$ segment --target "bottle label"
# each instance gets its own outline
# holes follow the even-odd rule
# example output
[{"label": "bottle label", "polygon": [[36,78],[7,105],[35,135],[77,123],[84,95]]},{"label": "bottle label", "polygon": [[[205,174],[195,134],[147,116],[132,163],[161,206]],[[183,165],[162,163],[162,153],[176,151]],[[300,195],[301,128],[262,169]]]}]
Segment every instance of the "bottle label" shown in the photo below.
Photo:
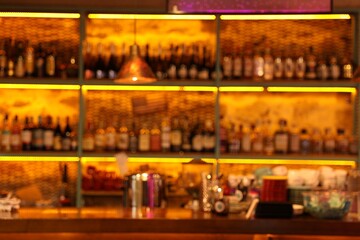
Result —
[{"label": "bottle label", "polygon": [[54,76],[55,74],[55,67],[56,69],[55,62],[55,57],[53,55],[49,55],[46,59],[46,74],[49,76]]},{"label": "bottle label", "polygon": [[276,134],[275,137],[275,149],[276,151],[287,152],[288,148],[288,136],[285,134]]},{"label": "bottle label", "polygon": [[95,145],[97,148],[101,148],[105,147],[105,140],[106,142],[105,135],[103,134],[95,134]]},{"label": "bottle label", "polygon": [[98,69],[97,71],[96,69],[96,78],[99,79],[103,79],[105,76],[105,74],[103,70]]},{"label": "bottle label", "polygon": [[1,137],[1,144],[4,150],[5,150],[9,151],[10,149],[10,132],[3,132],[3,133]]},{"label": "bottle label", "polygon": [[115,149],[116,143],[116,134],[114,133],[107,133],[105,134],[106,142],[106,147],[109,149]]},{"label": "bottle label", "polygon": [[334,64],[330,66],[330,74],[332,79],[338,79],[340,76],[340,67],[337,65]]},{"label": "bottle label", "polygon": [[223,64],[223,76],[226,78],[231,78],[232,76],[232,59],[229,57],[224,57]]},{"label": "bottle label", "polygon": [[245,152],[250,152],[251,150],[251,140],[250,135],[246,134],[242,137],[241,145],[242,147],[242,151]]},{"label": "bottle label", "polygon": [[295,68],[293,60],[290,58],[286,58],[285,63],[284,69],[284,73],[285,77],[289,79],[293,78],[294,72],[294,68]]},{"label": "bottle label", "polygon": [[185,79],[187,78],[188,72],[186,65],[182,64],[179,69],[178,72],[179,78],[181,79]]},{"label": "bottle label", "polygon": [[151,135],[150,140],[150,147],[151,151],[160,151],[161,149],[161,136],[159,135]]},{"label": "bottle label", "polygon": [[84,137],[83,142],[83,147],[84,151],[93,151],[95,147],[95,142],[93,137]]},{"label": "bottle label", "polygon": [[23,143],[28,144],[32,143],[31,142],[32,136],[32,134],[30,130],[23,130],[21,133],[21,138]]},{"label": "bottle label", "polygon": [[327,139],[329,140],[325,140],[324,145],[324,150],[327,152],[333,152],[335,149],[335,140],[331,139]]},{"label": "bottle label", "polygon": [[318,78],[324,80],[328,78],[328,69],[326,65],[327,64],[321,64],[318,66],[317,73]]},{"label": "bottle label", "polygon": [[194,79],[198,78],[198,71],[196,66],[194,65],[192,65],[189,70],[189,75],[190,79]]},{"label": "bottle label", "polygon": [[119,150],[127,150],[129,147],[129,135],[125,133],[120,133],[119,136],[118,142],[117,146]]},{"label": "bottle label", "polygon": [[264,73],[264,58],[259,56],[260,57],[255,57],[254,60],[254,67],[253,65],[254,71],[254,76],[257,77],[263,77]]},{"label": "bottle label", "polygon": [[21,138],[20,134],[11,134],[10,140],[11,142],[11,146],[20,146],[21,142]]},{"label": "bottle label", "polygon": [[299,58],[296,63],[295,70],[296,77],[299,79],[303,79],[305,77],[305,73],[306,69],[305,63],[302,58]]},{"label": "bottle label", "polygon": [[199,134],[198,134],[194,136],[192,140],[192,149],[195,151],[202,151],[203,149],[204,143],[203,136]]},{"label": "bottle label", "polygon": [[44,145],[47,147],[52,147],[54,144],[54,132],[51,130],[46,130],[44,133]]},{"label": "bottle label", "polygon": [[233,73],[234,77],[239,78],[243,77],[242,76],[242,59],[240,57],[236,57],[234,60],[234,66]]},{"label": "bottle label", "polygon": [[25,68],[26,72],[28,75],[32,75],[34,71],[34,58],[33,54],[29,53],[27,53],[25,60]]},{"label": "bottle label", "polygon": [[299,135],[296,134],[292,134],[290,137],[290,152],[294,153],[298,153],[300,150],[300,139]]},{"label": "bottle label", "polygon": [[169,80],[170,79],[176,79],[176,75],[177,71],[176,72],[176,67],[175,65],[171,65],[168,70],[167,72]]},{"label": "bottle label", "polygon": [[139,138],[139,145],[138,147],[139,151],[149,151],[150,149],[150,135],[146,135],[148,134],[144,135],[140,135]]},{"label": "bottle label", "polygon": [[40,148],[43,146],[44,135],[44,131],[41,129],[36,129],[33,133],[33,143],[35,147]]},{"label": "bottle label", "polygon": [[208,80],[209,78],[209,71],[207,69],[203,69],[205,70],[201,70],[199,73],[199,76],[198,76],[200,80]]},{"label": "bottle label", "polygon": [[283,66],[281,58],[276,58],[274,62],[274,77],[277,78],[282,78],[283,74]]},{"label": "bottle label", "polygon": [[62,140],[61,136],[55,136],[54,139],[54,150],[61,150],[62,148]]},{"label": "bottle label", "polygon": [[253,152],[260,153],[263,151],[263,142],[261,138],[257,139],[253,142],[253,144],[252,148]]},{"label": "bottle label", "polygon": [[108,78],[111,79],[115,79],[117,74],[115,70],[109,70],[108,74]]},{"label": "bottle label", "polygon": [[249,78],[251,78],[253,75],[253,62],[251,58],[249,57],[245,57],[244,60],[244,77]]},{"label": "bottle label", "polygon": [[67,137],[65,138],[63,138],[62,141],[62,150],[69,151],[71,150],[71,139]]},{"label": "bottle label", "polygon": [[171,141],[171,145],[176,146],[180,146],[181,144],[182,139],[182,135],[180,130],[173,130],[172,132],[171,130],[171,135],[170,137]]},{"label": "bottle label", "polygon": [[18,77],[23,77],[25,75],[25,71],[24,60],[22,56],[20,56],[17,60],[17,62],[15,68],[15,76]]},{"label": "bottle label", "polygon": [[264,79],[267,80],[272,80],[274,75],[274,65],[273,61],[271,57],[267,58],[265,58],[264,69]]},{"label": "bottle label", "polygon": [[170,147],[170,140],[171,142],[170,137],[171,139],[170,134],[170,132],[163,130],[162,134],[161,135],[161,147],[164,149],[169,149]]},{"label": "bottle label", "polygon": [[215,136],[213,135],[204,135],[203,138],[203,147],[206,149],[213,149],[215,146]]}]

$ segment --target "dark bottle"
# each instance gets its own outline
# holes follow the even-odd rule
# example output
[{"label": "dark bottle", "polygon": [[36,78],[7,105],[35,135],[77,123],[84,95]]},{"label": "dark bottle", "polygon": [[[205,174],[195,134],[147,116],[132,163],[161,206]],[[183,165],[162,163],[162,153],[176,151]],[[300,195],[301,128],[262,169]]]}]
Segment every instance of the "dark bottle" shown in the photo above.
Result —
[{"label": "dark bottle", "polygon": [[62,149],[62,132],[60,123],[60,119],[61,118],[57,117],[57,121],[56,126],[54,132],[54,144],[53,149],[56,151],[61,151]]},{"label": "dark bottle", "polygon": [[32,133],[32,149],[35,150],[43,150],[44,146],[44,128],[42,120],[42,116],[39,116],[38,119],[38,124],[37,126],[33,128]]},{"label": "dark bottle", "polygon": [[3,39],[1,40],[0,41],[0,77],[5,77],[6,75],[7,56],[6,55],[6,41],[7,40]]},{"label": "dark bottle", "polygon": [[181,54],[179,60],[179,64],[177,68],[177,71],[178,79],[183,80],[188,78],[188,57],[186,53],[186,48],[184,44],[182,44],[181,47]]},{"label": "dark bottle", "polygon": [[336,143],[335,147],[336,153],[344,154],[348,154],[349,146],[349,140],[347,136],[345,134],[345,130],[340,128],[338,129],[337,130],[337,134],[335,143]]},{"label": "dark bottle", "polygon": [[317,75],[316,73],[317,63],[316,57],[314,53],[313,47],[310,47],[306,59],[306,69],[305,78],[311,80],[312,80],[316,79]]},{"label": "dark bottle", "polygon": [[77,58],[76,58],[74,53],[72,53],[68,63],[66,66],[66,74],[65,78],[69,77],[70,78],[74,78],[78,77],[79,66],[78,65]]},{"label": "dark bottle", "polygon": [[206,46],[203,47],[202,58],[202,62],[199,70],[199,74],[198,76],[199,80],[209,80],[210,71],[209,66],[207,62],[207,58],[208,54],[207,51]]},{"label": "dark bottle", "polygon": [[213,121],[209,119],[208,118],[205,122],[205,125],[203,135],[203,148],[205,152],[214,152],[215,148],[215,133],[213,123]]},{"label": "dark bottle", "polygon": [[233,70],[232,68],[233,73],[233,75],[232,73],[234,79],[241,79],[243,76],[243,61],[242,57],[240,53],[240,49],[238,48],[237,47],[235,56],[233,58]]},{"label": "dark bottle", "polygon": [[70,206],[71,204],[71,203],[68,184],[69,184],[68,169],[67,163],[66,164],[60,165],[61,177],[61,184],[59,194],[59,202],[60,206]]},{"label": "dark bottle", "polygon": [[66,124],[63,132],[62,139],[62,150],[66,151],[70,151],[71,149],[71,142],[72,130],[70,125],[70,121],[69,117],[66,117]]},{"label": "dark bottle", "polygon": [[199,64],[198,57],[198,46],[194,45],[192,47],[192,52],[189,67],[188,71],[188,75],[190,79],[197,79],[198,77],[198,62]]},{"label": "dark bottle", "polygon": [[17,41],[16,45],[15,62],[14,61],[15,66],[14,73],[15,77],[19,77],[20,78],[25,76],[25,68],[24,51],[24,45],[23,41]]},{"label": "dark bottle", "polygon": [[197,152],[202,152],[204,147],[203,140],[203,128],[201,122],[198,120],[197,120],[193,128],[192,132],[191,141],[192,147],[192,151]]},{"label": "dark bottle", "polygon": [[33,76],[35,69],[35,56],[34,49],[31,44],[30,41],[26,41],[26,43],[24,57],[25,72],[26,76],[30,77]]},{"label": "dark bottle", "polygon": [[274,147],[275,153],[280,153],[284,154],[288,153],[289,145],[289,134],[287,130],[287,123],[285,119],[280,119],[279,122],[279,129],[275,132],[274,137]]},{"label": "dark bottle", "polygon": [[107,74],[109,79],[115,79],[117,74],[118,69],[117,64],[118,60],[117,62],[116,50],[116,46],[112,43],[110,45],[110,55],[107,70]]},{"label": "dark bottle", "polygon": [[29,118],[30,117],[25,117],[24,126],[21,132],[22,148],[23,151],[27,151],[31,150],[32,133],[32,129],[31,124]]},{"label": "dark bottle", "polygon": [[159,80],[163,80],[165,78],[166,74],[167,73],[164,73],[165,68],[164,67],[164,62],[162,56],[162,48],[160,44],[159,43],[158,49],[157,58],[155,62],[154,63],[154,69],[155,75]]},{"label": "dark bottle", "polygon": [[172,121],[172,125],[171,130],[170,137],[171,151],[174,152],[179,152],[181,151],[182,141],[182,134],[183,134],[178,117],[174,117]]},{"label": "dark bottle", "polygon": [[311,153],[312,149],[311,140],[311,138],[306,129],[302,129],[301,131],[300,138],[300,152],[303,154],[307,154]]},{"label": "dark bottle", "polygon": [[167,70],[167,78],[171,80],[172,80],[176,79],[177,75],[176,61],[176,57],[175,55],[177,47],[175,48],[171,43],[170,50],[170,59],[169,64]]},{"label": "dark bottle", "polygon": [[43,47],[42,43],[39,43],[35,51],[35,76],[40,78],[45,76],[45,62],[46,54],[43,48]]},{"label": "dark bottle", "polygon": [[7,76],[10,77],[14,77],[15,71],[15,52],[14,41],[11,39],[10,38],[8,44],[7,49],[9,49],[5,52],[7,52],[7,64],[6,68]]},{"label": "dark bottle", "polygon": [[95,60],[93,55],[92,54],[92,47],[90,43],[86,42],[85,41],[84,48],[85,51],[84,56],[84,78],[86,79],[90,79],[94,78],[94,64]]},{"label": "dark bottle", "polygon": [[145,47],[145,55],[144,59],[150,67],[153,65],[152,60],[150,56],[150,48],[149,44],[146,44]]},{"label": "dark bottle", "polygon": [[50,151],[48,150],[53,150],[54,144],[54,129],[52,121],[52,117],[47,115],[46,122],[44,133],[44,149]]},{"label": "dark bottle", "polygon": [[54,77],[56,74],[56,54],[55,47],[52,45],[51,45],[48,50],[45,61],[45,73],[47,77]]},{"label": "dark bottle", "polygon": [[189,119],[186,117],[187,118],[183,119],[182,127],[183,131],[182,138],[182,147],[181,147],[184,152],[190,152],[192,147],[191,146],[191,132]]},{"label": "dark bottle", "polygon": [[105,70],[106,66],[105,61],[103,54],[103,45],[100,43],[98,43],[97,50],[97,58],[95,66],[95,75],[96,79],[101,79],[105,78]]}]

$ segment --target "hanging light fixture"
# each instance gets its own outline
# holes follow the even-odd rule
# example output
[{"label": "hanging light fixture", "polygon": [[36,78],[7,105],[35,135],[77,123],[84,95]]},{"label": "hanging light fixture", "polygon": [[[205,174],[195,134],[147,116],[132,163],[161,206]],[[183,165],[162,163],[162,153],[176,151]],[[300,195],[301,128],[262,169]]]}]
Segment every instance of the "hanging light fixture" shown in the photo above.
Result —
[{"label": "hanging light fixture", "polygon": [[130,48],[130,54],[128,58],[122,66],[118,73],[117,77],[114,81],[115,83],[124,84],[142,84],[151,83],[157,81],[157,79],[149,66],[142,57],[141,59],[139,46],[136,43],[136,19],[134,19],[134,44]]}]

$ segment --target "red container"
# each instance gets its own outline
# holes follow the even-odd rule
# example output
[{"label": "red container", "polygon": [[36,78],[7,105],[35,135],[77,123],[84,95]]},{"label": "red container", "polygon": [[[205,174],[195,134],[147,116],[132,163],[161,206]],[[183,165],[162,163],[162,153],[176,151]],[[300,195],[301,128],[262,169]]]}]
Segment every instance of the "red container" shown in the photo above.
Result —
[{"label": "red container", "polygon": [[287,202],[287,177],[283,176],[265,176],[263,177],[263,181],[262,190],[260,196],[260,200],[266,202]]}]

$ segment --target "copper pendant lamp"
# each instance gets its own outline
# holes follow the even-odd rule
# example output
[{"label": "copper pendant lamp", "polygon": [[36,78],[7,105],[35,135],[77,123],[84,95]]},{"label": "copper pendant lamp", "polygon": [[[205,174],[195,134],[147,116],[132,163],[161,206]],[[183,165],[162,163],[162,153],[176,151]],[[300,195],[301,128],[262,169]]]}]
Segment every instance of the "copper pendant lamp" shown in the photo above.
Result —
[{"label": "copper pendant lamp", "polygon": [[143,84],[152,83],[158,80],[157,79],[149,66],[146,62],[141,56],[139,47],[136,43],[136,19],[134,19],[134,44],[130,46],[130,54],[128,58],[125,62],[120,69],[114,82],[121,84]]}]

